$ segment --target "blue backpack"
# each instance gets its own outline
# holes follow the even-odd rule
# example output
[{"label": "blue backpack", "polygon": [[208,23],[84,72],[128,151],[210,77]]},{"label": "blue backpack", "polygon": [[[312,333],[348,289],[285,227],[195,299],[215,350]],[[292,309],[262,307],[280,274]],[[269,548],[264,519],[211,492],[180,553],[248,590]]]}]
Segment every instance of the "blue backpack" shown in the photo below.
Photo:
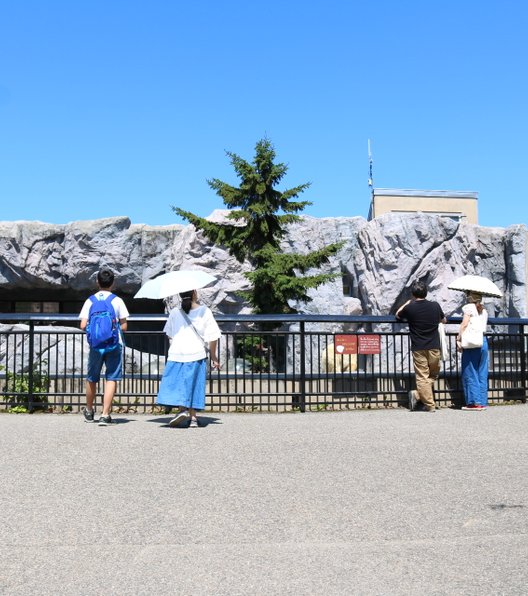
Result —
[{"label": "blue backpack", "polygon": [[105,299],[100,300],[94,295],[90,297],[92,303],[90,307],[88,321],[86,329],[87,337],[88,342],[91,348],[97,350],[101,353],[109,352],[119,346],[119,332],[120,328],[115,311],[111,303],[116,296],[111,294]]}]

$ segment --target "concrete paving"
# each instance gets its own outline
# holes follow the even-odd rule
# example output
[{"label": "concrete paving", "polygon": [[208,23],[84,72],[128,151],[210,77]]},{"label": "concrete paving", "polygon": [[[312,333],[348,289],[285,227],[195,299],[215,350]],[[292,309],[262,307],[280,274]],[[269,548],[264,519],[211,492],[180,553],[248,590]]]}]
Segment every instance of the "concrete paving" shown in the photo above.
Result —
[{"label": "concrete paving", "polygon": [[205,416],[205,426],[198,429],[169,429],[167,416],[116,415],[117,423],[105,428],[85,423],[81,415],[0,415],[1,502],[0,537],[0,594],[17,595],[181,594],[186,595],[342,594],[361,595],[522,595],[528,594],[528,409],[526,405],[493,407],[484,412],[442,410],[432,414],[401,410],[271,414],[218,414]]}]

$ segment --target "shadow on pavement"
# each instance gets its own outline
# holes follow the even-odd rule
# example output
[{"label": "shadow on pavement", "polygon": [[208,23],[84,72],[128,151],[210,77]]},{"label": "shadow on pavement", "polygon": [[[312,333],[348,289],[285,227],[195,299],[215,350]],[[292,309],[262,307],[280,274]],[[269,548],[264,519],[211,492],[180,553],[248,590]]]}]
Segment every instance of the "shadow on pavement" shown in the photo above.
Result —
[{"label": "shadow on pavement", "polygon": [[[212,424],[222,424],[221,419],[215,417],[209,416],[198,416],[199,424],[199,428],[204,428]],[[169,427],[169,423],[173,416],[164,416],[162,417],[157,417],[152,419],[148,419],[147,422],[157,423],[163,428],[173,428]],[[177,430],[180,429],[188,429],[188,424],[177,427],[173,427]]]}]

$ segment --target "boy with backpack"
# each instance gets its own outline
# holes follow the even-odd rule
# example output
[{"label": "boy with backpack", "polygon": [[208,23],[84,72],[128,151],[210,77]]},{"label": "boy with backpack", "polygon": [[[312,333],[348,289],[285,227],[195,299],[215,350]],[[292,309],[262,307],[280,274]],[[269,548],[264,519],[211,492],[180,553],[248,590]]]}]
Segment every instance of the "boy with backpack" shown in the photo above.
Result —
[{"label": "boy with backpack", "polygon": [[129,313],[122,299],[111,293],[114,282],[114,273],[106,268],[100,270],[97,275],[97,285],[100,291],[86,299],[79,316],[81,329],[86,330],[87,338],[90,347],[88,363],[88,369],[86,389],[86,407],[84,411],[85,422],[94,422],[94,403],[96,395],[97,384],[100,379],[103,363],[105,366],[105,376],[106,380],[103,401],[103,409],[99,421],[99,426],[106,426],[112,422],[110,412],[118,381],[122,379],[122,368],[123,342],[121,331],[126,331]]}]

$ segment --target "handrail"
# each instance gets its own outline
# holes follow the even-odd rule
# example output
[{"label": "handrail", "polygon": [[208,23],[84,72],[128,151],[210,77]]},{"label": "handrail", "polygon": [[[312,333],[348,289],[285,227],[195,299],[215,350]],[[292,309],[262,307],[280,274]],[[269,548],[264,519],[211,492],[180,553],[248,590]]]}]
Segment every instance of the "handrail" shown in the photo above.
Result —
[{"label": "handrail", "polygon": [[[244,314],[215,314],[215,319],[219,322],[252,322],[305,323],[314,323],[318,322],[325,323],[388,323],[405,325],[405,322],[400,321],[393,315],[326,315],[316,314],[266,315]],[[79,321],[78,315],[61,313],[0,313],[0,321],[27,321],[42,322]],[[169,314],[131,314],[127,320],[133,322],[165,322]],[[490,325],[528,325],[528,318],[491,318],[487,319]],[[452,316],[447,319],[448,324],[455,324],[460,323],[462,316]]]}]

